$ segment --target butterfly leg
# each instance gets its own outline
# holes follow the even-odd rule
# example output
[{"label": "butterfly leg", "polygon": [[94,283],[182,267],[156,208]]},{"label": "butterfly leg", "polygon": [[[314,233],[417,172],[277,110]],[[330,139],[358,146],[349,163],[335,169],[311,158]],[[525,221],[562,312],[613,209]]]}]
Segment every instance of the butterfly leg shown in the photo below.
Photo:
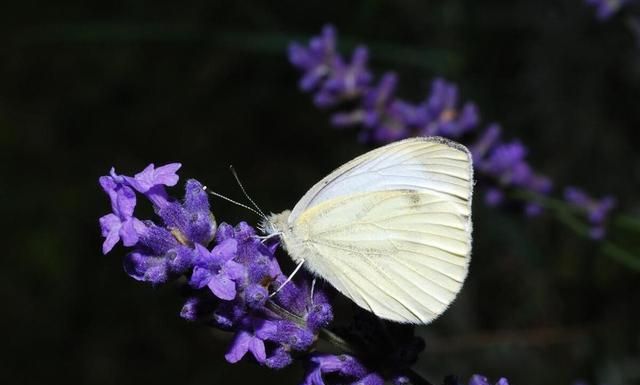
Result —
[{"label": "butterfly leg", "polygon": [[300,269],[305,261],[306,260],[302,259],[300,261],[294,270],[280,287],[269,296],[270,298],[274,296],[287,284],[292,280],[295,275]]},{"label": "butterfly leg", "polygon": [[314,277],[312,281],[310,293],[310,301],[312,307],[314,303],[314,294],[316,282],[316,277]]}]

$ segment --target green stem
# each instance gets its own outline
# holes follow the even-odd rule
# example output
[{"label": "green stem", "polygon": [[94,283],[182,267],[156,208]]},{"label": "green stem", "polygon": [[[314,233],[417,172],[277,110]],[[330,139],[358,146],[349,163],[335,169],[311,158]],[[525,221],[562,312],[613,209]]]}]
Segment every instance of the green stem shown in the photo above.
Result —
[{"label": "green stem", "polygon": [[637,271],[640,271],[640,259],[635,255],[621,248],[613,243],[609,241],[603,241],[601,247],[602,252],[619,262]]},{"label": "green stem", "polygon": [[623,228],[634,231],[640,232],[640,218],[628,215],[623,214],[619,214],[613,219],[612,223],[618,227]]},{"label": "green stem", "polygon": [[[282,56],[289,44],[295,40],[305,45],[311,36],[284,33],[217,30],[210,28],[199,28],[186,24],[167,24],[157,23],[139,24],[117,23],[97,23],[79,24],[58,24],[46,25],[31,29],[20,35],[12,37],[12,42],[19,44],[50,44],[65,43],[96,44],[111,43],[118,44],[163,42],[182,43],[202,42],[235,50],[261,54],[271,54]],[[404,65],[438,73],[449,74],[459,70],[462,65],[460,55],[450,50],[402,45],[392,42],[379,41],[367,45],[376,53],[376,60],[384,62]],[[351,50],[360,43],[357,39],[341,35],[339,45],[345,50]]]},{"label": "green stem", "polygon": [[[518,199],[535,202],[554,213],[557,219],[576,233],[585,238],[589,238],[589,226],[575,216],[582,214],[581,210],[576,208],[561,200],[549,197],[529,191],[519,190],[513,191],[513,196]],[[640,271],[640,259],[633,253],[626,250],[610,241],[602,241],[600,245],[600,249],[602,253],[633,270]],[[632,230],[640,232],[640,219],[632,216],[622,214],[615,217],[612,221],[613,224]]]}]

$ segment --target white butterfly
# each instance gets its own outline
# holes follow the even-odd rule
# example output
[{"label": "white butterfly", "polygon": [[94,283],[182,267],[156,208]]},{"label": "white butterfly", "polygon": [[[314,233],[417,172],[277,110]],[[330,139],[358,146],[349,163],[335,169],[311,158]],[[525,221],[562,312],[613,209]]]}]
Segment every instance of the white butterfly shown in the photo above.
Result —
[{"label": "white butterfly", "polygon": [[293,210],[271,215],[263,225],[267,235],[280,235],[283,246],[300,268],[303,262],[308,270],[323,278],[358,305],[382,318],[405,323],[426,324],[442,314],[460,291],[468,271],[471,247],[471,203],[473,183],[473,172],[470,152],[463,146],[439,137],[430,137],[398,141],[366,153],[341,166],[311,188],[295,206]]}]

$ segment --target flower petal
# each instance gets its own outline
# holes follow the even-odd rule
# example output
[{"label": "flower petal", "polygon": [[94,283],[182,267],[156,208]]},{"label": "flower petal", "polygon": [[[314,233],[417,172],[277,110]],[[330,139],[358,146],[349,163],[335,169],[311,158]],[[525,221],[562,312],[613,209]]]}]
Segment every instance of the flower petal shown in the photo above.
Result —
[{"label": "flower petal", "polygon": [[136,204],[136,199],[135,192],[130,187],[122,185],[117,191],[116,208],[115,214],[119,215],[122,220],[128,219],[132,217]]},{"label": "flower petal", "polygon": [[252,337],[248,332],[244,331],[239,331],[236,335],[234,340],[231,345],[230,349],[225,355],[225,359],[230,363],[236,363],[242,359],[249,349],[249,345],[251,341]]},{"label": "flower petal", "polygon": [[266,355],[264,342],[261,339],[254,337],[250,340],[249,347],[249,349],[255,358],[259,363],[263,363],[266,359]]},{"label": "flower petal", "polygon": [[166,165],[158,167],[155,171],[154,178],[155,184],[162,184],[166,186],[173,186],[177,184],[179,177],[176,173],[181,167],[181,163],[171,163]]},{"label": "flower petal", "polygon": [[189,285],[194,288],[199,289],[207,285],[211,281],[212,277],[211,273],[205,268],[200,267],[196,266],[194,269],[189,282]]},{"label": "flower petal", "polygon": [[236,289],[235,284],[227,275],[223,274],[218,274],[210,279],[207,285],[213,293],[215,295],[219,298],[225,300],[233,300],[236,295]]},{"label": "flower petal", "polygon": [[122,239],[123,245],[128,247],[133,246],[138,242],[138,234],[135,227],[135,223],[134,218],[130,218],[123,223],[119,231],[120,238]]},{"label": "flower petal", "polygon": [[120,228],[122,224],[120,220],[117,216],[112,213],[103,216],[99,218],[99,222],[101,229],[102,236],[105,237],[114,230],[117,232]]},{"label": "flower petal", "polygon": [[245,266],[239,263],[232,261],[228,261],[222,268],[223,272],[231,279],[235,281],[239,280],[245,277],[246,271]]},{"label": "flower petal", "polygon": [[238,247],[237,241],[232,238],[223,241],[219,244],[215,246],[211,252],[211,256],[218,266],[222,266],[228,261],[235,257]]}]

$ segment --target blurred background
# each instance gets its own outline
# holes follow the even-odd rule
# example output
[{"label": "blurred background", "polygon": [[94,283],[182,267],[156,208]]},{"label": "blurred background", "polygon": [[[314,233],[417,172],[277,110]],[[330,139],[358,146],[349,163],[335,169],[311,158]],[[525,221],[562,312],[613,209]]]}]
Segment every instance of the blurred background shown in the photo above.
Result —
[{"label": "blurred background", "polygon": [[[249,192],[266,212],[290,208],[312,184],[337,166],[368,149],[356,140],[356,130],[335,130],[329,126],[328,113],[314,108],[310,96],[298,91],[298,73],[288,62],[285,51],[290,40],[305,42],[327,22],[336,25],[345,55],[359,42],[369,45],[373,71],[396,70],[400,77],[399,96],[415,101],[424,98],[435,75],[459,84],[463,99],[477,102],[484,122],[502,122],[505,138],[518,137],[529,147],[531,163],[561,186],[577,185],[598,196],[612,192],[618,199],[620,211],[639,213],[640,155],[637,149],[640,120],[640,49],[620,16],[602,24],[581,0],[496,0],[303,2],[217,1],[164,2],[137,0],[125,2],[25,1],[2,5],[0,57],[0,155],[4,250],[0,287],[6,305],[0,326],[5,354],[0,370],[3,383],[170,384],[299,384],[303,369],[296,366],[277,372],[249,363],[230,365],[223,360],[229,337],[179,319],[182,300],[175,286],[154,288],[130,279],[121,268],[122,246],[103,257],[97,219],[111,209],[96,180],[112,167],[129,176],[151,163],[182,162],[181,183],[172,191],[180,196],[184,179],[195,178],[222,194],[243,199],[227,167],[233,163]],[[548,216],[527,220],[519,210],[487,208],[479,199],[474,205],[474,251],[469,280],[455,304],[433,324],[417,329],[427,343],[416,369],[437,384],[445,374],[505,376],[514,384],[640,384],[639,273],[603,256],[598,244],[579,237]],[[257,223],[250,213],[221,201],[211,200],[218,221]]]}]

